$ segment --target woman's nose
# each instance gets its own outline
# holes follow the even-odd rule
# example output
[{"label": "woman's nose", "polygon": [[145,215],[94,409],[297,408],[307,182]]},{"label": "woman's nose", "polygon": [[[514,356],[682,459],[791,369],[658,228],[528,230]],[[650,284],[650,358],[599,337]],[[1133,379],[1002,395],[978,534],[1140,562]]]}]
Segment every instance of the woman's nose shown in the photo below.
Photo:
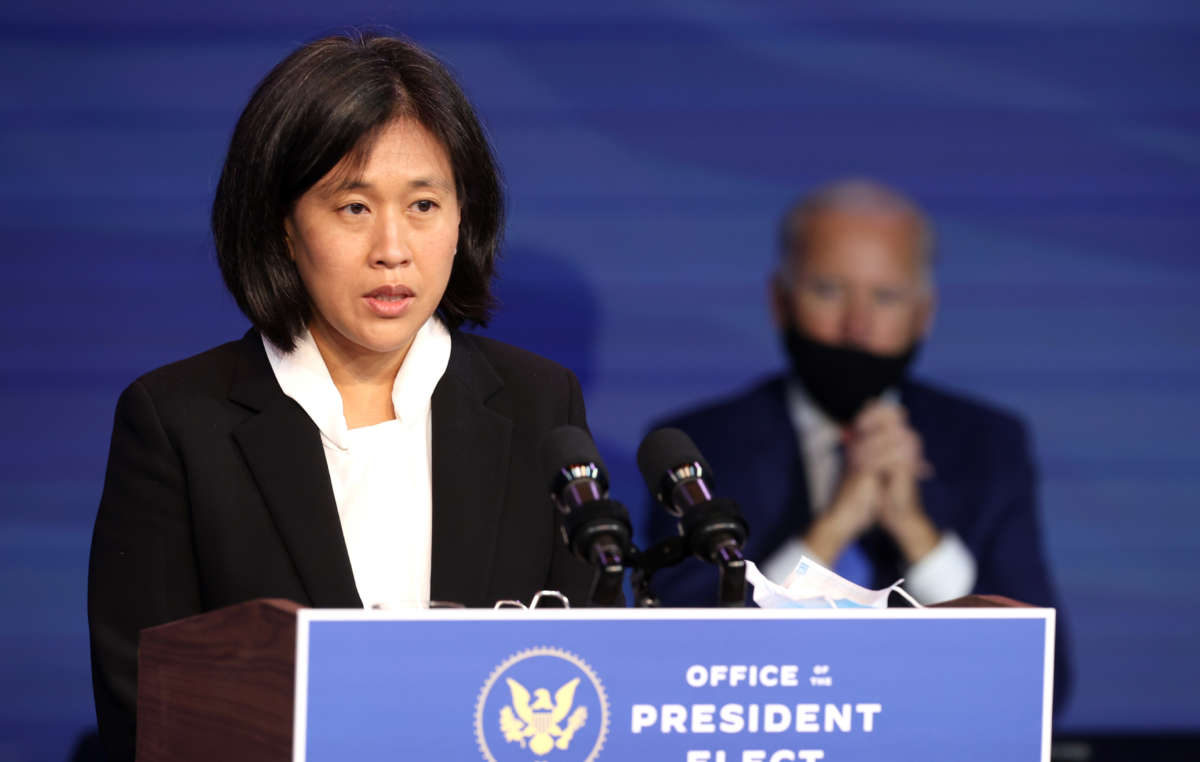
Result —
[{"label": "woman's nose", "polygon": [[400,218],[385,215],[380,224],[380,228],[376,237],[372,254],[373,263],[378,266],[389,267],[397,267],[409,264],[412,259],[411,243]]}]

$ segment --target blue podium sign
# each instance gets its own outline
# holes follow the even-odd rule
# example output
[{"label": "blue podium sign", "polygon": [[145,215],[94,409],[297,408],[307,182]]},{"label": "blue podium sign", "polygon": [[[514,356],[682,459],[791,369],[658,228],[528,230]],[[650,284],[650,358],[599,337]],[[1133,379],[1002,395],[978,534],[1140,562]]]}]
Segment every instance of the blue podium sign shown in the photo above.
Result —
[{"label": "blue podium sign", "polygon": [[412,759],[559,762],[674,760],[681,762],[764,762],[894,760],[1001,762],[1049,759],[1054,610],[1022,609],[773,610],[444,610],[393,612],[304,609],[298,617],[294,762],[328,762]]}]

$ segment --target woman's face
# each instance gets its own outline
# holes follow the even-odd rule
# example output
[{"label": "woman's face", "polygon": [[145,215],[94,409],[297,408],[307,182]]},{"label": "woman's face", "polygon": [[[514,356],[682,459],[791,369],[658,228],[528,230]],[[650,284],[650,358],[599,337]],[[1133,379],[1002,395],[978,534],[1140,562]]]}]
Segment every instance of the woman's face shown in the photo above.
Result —
[{"label": "woman's face", "polygon": [[401,363],[417,331],[436,309],[448,284],[457,244],[460,210],[451,163],[444,146],[417,121],[403,117],[386,126],[378,136],[358,174],[347,172],[342,162],[299,198],[285,225],[290,251],[315,310],[309,328],[327,361],[341,363],[386,355]]}]

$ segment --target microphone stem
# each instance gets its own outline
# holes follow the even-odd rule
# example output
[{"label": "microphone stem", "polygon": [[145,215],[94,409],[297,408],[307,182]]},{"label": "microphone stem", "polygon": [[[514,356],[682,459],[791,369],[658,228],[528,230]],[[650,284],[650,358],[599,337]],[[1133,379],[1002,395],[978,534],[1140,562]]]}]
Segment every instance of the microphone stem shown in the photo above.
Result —
[{"label": "microphone stem", "polygon": [[611,536],[606,535],[600,537],[593,543],[589,554],[593,566],[597,567],[589,597],[589,606],[615,606],[620,604],[624,572],[624,562],[620,545]]},{"label": "microphone stem", "polygon": [[713,561],[718,565],[718,604],[723,607],[745,607],[745,580],[746,568],[744,555],[737,541],[731,536],[718,543],[712,554]]}]

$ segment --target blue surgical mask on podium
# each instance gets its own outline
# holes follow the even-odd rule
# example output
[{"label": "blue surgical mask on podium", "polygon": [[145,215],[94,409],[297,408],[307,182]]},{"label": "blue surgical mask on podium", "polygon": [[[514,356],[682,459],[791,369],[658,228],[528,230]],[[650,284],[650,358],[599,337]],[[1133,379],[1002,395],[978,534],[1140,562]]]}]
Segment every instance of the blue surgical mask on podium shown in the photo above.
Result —
[{"label": "blue surgical mask on podium", "polygon": [[919,608],[919,603],[900,587],[903,578],[882,590],[872,590],[853,583],[806,556],[802,556],[796,567],[785,579],[782,585],[772,582],[765,577],[752,562],[747,562],[746,578],[753,586],[753,600],[761,608],[886,608],[889,595],[894,590]]}]

